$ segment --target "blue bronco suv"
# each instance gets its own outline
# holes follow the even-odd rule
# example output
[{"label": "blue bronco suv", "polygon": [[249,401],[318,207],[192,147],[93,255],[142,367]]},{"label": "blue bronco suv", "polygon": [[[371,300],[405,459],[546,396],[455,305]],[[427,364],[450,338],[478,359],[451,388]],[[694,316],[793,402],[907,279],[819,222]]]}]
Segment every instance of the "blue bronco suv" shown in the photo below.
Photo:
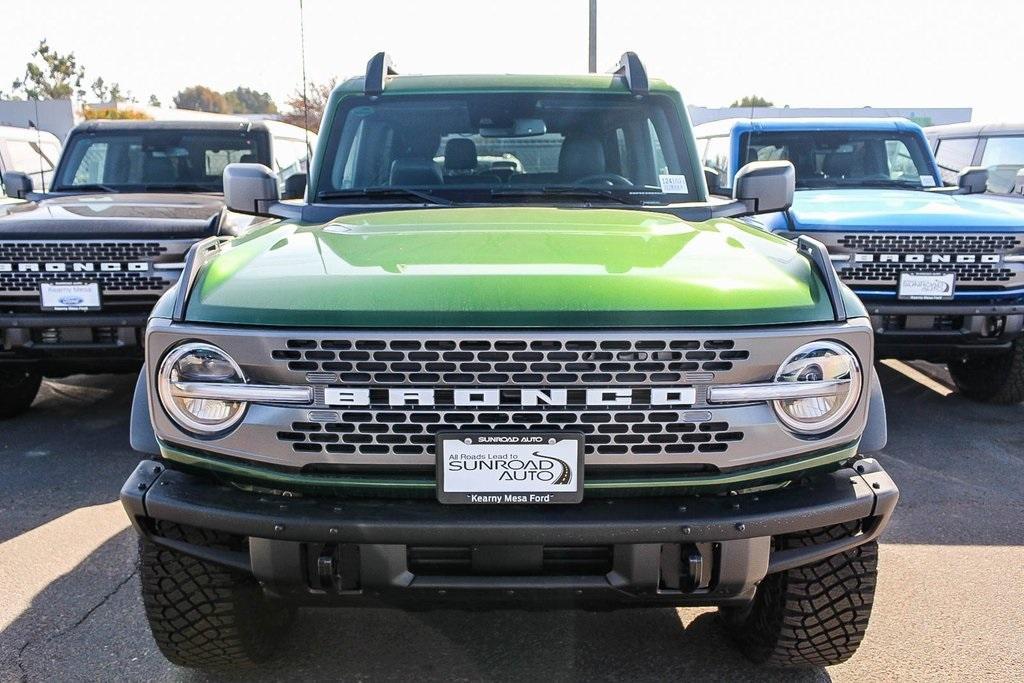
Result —
[{"label": "blue bronco suv", "polygon": [[796,194],[790,210],[757,216],[758,225],[792,239],[805,234],[826,244],[839,277],[859,295],[869,311],[876,334],[877,356],[945,362],[961,393],[974,399],[999,403],[1018,403],[1024,399],[1024,207],[983,195],[986,175],[978,169],[964,169],[957,187],[943,186],[940,172],[921,128],[906,119],[867,118],[857,119],[734,119],[697,126],[695,132],[709,185],[716,194],[730,194],[736,173],[750,161],[790,160],[796,169]]}]

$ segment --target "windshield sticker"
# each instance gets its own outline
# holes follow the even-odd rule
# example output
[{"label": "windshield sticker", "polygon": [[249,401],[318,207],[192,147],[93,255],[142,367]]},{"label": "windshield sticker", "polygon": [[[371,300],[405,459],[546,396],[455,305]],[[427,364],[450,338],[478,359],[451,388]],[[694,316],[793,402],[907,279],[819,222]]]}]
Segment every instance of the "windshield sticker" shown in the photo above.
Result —
[{"label": "windshield sticker", "polygon": [[921,175],[920,178],[921,185],[924,187],[935,187],[936,183],[933,177],[929,175]]},{"label": "windshield sticker", "polygon": [[680,193],[684,194],[688,193],[688,187],[685,175],[669,174],[663,174],[659,176],[659,182],[663,193]]}]

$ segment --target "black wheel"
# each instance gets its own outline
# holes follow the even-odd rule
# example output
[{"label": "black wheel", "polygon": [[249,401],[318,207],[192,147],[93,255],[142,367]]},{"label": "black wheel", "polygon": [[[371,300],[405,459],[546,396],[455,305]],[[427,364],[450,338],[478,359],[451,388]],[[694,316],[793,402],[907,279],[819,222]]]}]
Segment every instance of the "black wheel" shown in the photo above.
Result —
[{"label": "black wheel", "polygon": [[13,417],[23,412],[29,408],[37,395],[42,379],[41,374],[34,370],[21,368],[0,368],[0,419]]},{"label": "black wheel", "polygon": [[[866,632],[875,590],[877,569],[877,542],[869,542],[852,550],[832,556],[818,563],[770,575],[760,585],[751,604],[745,607],[721,608],[719,613],[726,630],[745,656],[754,662],[784,667],[829,666],[845,661],[854,654]],[[811,545],[854,533],[858,524],[819,529],[785,539],[785,547]]]},{"label": "black wheel", "polygon": [[998,404],[1009,405],[1024,402],[1024,342],[1018,339],[1007,353],[994,355],[980,355],[949,363],[948,368],[958,390],[965,396],[974,400]]},{"label": "black wheel", "polygon": [[[268,657],[288,629],[294,613],[293,609],[267,599],[252,576],[209,563],[142,539],[140,543],[140,570],[142,594],[151,631],[160,650],[169,661],[180,666],[209,670],[253,666]],[[175,526],[161,529],[162,535],[202,545],[234,549],[231,537],[215,532]]]}]

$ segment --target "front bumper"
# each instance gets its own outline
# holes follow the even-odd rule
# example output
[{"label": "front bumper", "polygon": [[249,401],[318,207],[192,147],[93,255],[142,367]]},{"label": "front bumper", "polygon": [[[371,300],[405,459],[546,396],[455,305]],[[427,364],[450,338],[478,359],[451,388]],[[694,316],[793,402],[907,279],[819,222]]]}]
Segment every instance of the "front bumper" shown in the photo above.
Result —
[{"label": "front bumper", "polygon": [[[875,460],[863,459],[849,467],[772,490],[733,495],[603,499],[590,498],[577,505],[537,507],[515,506],[445,506],[431,499],[289,498],[244,491],[207,477],[166,468],[163,462],[143,460],[122,488],[121,500],[139,533],[153,542],[255,575],[268,593],[301,605],[407,603],[419,607],[493,603],[526,607],[567,603],[580,606],[681,605],[740,604],[749,600],[766,574],[807,564],[875,539],[887,525],[898,498],[897,487]],[[785,535],[842,524],[853,530],[820,544],[780,550],[776,540]],[[218,531],[235,540],[230,544],[207,545],[185,542],[171,527]]]},{"label": "front bumper", "polygon": [[143,358],[143,337],[149,311],[126,313],[64,313],[0,314],[0,364],[22,364],[36,366],[43,374],[57,375],[81,372],[105,372],[134,370],[140,366]]},{"label": "front bumper", "polygon": [[942,362],[977,353],[1008,351],[1011,344],[1024,333],[1024,302],[1008,303],[918,302],[873,301],[864,297],[863,302],[868,311],[876,337],[876,352],[879,357],[931,360]]}]

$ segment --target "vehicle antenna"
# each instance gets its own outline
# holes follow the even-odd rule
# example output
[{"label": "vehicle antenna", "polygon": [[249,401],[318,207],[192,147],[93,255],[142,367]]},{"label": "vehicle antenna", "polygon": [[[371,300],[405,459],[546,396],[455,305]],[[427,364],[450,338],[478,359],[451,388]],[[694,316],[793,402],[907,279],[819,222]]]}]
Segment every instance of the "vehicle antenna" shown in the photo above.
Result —
[{"label": "vehicle antenna", "polygon": [[34,104],[35,122],[29,121],[30,127],[35,128],[37,139],[37,150],[39,161],[41,191],[46,192],[44,163],[44,155],[41,140],[41,133],[38,125],[39,117],[38,97],[33,100]]},{"label": "vehicle antenna", "polygon": [[[306,61],[305,56],[304,21],[304,15],[303,0],[299,0],[300,20],[300,48],[302,79],[302,94],[303,108],[305,139],[307,150],[307,155],[311,154],[309,138],[309,117],[307,87]],[[308,161],[307,163],[307,173],[308,171]]]}]

